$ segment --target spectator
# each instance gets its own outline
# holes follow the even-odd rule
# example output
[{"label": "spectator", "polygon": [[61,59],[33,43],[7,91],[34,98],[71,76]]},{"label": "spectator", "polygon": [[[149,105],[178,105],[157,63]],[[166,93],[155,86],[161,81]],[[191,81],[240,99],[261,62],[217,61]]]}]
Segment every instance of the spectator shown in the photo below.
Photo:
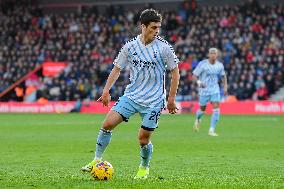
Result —
[{"label": "spectator", "polygon": [[[95,99],[99,97],[103,86],[112,67],[112,63],[122,45],[137,34],[136,26],[138,13],[131,10],[126,11],[120,6],[112,6],[107,9],[107,16],[102,16],[95,6],[90,9],[85,8],[81,13],[43,14],[41,10],[32,8],[24,1],[17,1],[17,3],[3,6],[8,8],[0,10],[0,93],[43,62],[48,61],[61,61],[68,62],[68,67],[56,78],[40,78],[41,83],[37,93],[37,98],[43,97],[49,100],[77,100],[76,96],[81,99]],[[162,11],[164,26],[161,35],[173,44],[180,59],[181,77],[179,95],[181,100],[196,100],[197,89],[191,81],[190,69],[194,69],[199,61],[206,57],[208,48],[212,46],[218,47],[223,54],[222,59],[228,76],[229,94],[237,96],[238,100],[251,99],[254,94],[258,94],[256,99],[266,99],[283,85],[284,79],[284,68],[283,64],[284,48],[284,21],[283,17],[284,11],[283,5],[259,5],[256,0],[251,0],[244,4],[232,7],[228,6],[202,6],[198,7],[195,0],[183,2],[176,11]],[[123,71],[112,91],[113,101],[121,95],[129,77],[128,72]],[[16,95],[12,95],[17,99]]]}]

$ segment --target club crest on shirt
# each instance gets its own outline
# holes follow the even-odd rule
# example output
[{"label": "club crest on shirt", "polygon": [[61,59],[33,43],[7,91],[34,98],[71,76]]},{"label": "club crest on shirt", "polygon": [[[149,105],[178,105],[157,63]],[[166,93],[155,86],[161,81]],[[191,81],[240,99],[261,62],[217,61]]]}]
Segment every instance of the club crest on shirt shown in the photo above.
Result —
[{"label": "club crest on shirt", "polygon": [[156,49],[154,52],[154,58],[157,58],[157,55],[158,53]]}]

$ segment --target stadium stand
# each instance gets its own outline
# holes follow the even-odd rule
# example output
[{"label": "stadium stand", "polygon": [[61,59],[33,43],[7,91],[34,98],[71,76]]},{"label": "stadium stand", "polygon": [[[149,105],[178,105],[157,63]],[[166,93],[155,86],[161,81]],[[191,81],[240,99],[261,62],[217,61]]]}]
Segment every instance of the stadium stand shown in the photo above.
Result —
[{"label": "stadium stand", "polygon": [[[139,12],[126,9],[122,6],[109,6],[104,14],[99,13],[97,7],[85,8],[80,12],[63,13],[46,13],[29,1],[15,1],[18,3],[2,3],[0,13],[0,93],[16,82],[38,66],[45,62],[65,62],[69,64],[60,75],[54,78],[44,76],[41,72],[34,74],[17,86],[0,101],[14,100],[19,101],[35,101],[42,98],[52,101],[95,99],[99,97],[108,75],[112,67],[112,62],[122,45],[127,41],[139,33],[138,20]],[[222,53],[221,59],[224,64],[228,76],[229,92],[239,100],[251,99],[256,100],[265,100],[283,86],[284,80],[284,15],[283,5],[259,5],[255,0],[235,6],[200,6],[194,1],[185,1],[179,5],[177,9],[172,11],[161,11],[164,19],[161,35],[173,45],[180,60],[181,79],[177,100],[197,100],[197,88],[191,80],[191,70],[206,56],[208,48],[214,46],[219,48]],[[111,93],[114,101],[122,94],[129,77],[127,70],[124,70]]]}]

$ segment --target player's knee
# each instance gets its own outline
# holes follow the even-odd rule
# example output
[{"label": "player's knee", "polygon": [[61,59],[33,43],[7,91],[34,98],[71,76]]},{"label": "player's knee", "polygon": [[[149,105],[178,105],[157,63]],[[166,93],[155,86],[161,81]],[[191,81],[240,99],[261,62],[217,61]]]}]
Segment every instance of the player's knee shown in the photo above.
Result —
[{"label": "player's knee", "polygon": [[143,136],[139,136],[139,142],[140,146],[142,146],[147,145],[150,141],[148,137]]},{"label": "player's knee", "polygon": [[150,141],[146,139],[144,140],[140,140],[139,142],[140,146],[144,146],[148,144],[149,142]]},{"label": "player's knee", "polygon": [[206,110],[206,106],[202,106],[200,107],[201,111],[205,111]]},{"label": "player's knee", "polygon": [[106,130],[112,130],[115,126],[115,124],[110,121],[106,120],[103,122],[103,127],[102,128]]},{"label": "player's knee", "polygon": [[213,108],[215,109],[219,108],[219,103],[213,103]]}]

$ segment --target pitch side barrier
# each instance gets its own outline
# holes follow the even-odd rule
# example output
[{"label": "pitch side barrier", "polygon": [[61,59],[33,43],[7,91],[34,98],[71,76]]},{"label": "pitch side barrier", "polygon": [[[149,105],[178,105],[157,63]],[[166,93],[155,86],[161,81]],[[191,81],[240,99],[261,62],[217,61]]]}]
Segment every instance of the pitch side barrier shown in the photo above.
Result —
[{"label": "pitch side barrier", "polygon": [[[269,114],[267,115],[275,114],[284,115],[284,101],[275,102],[269,101],[241,101],[237,102],[225,102],[221,103],[221,113],[231,115],[240,114],[249,114],[253,115],[262,114]],[[69,113],[74,109],[76,102],[70,101],[66,101],[62,102],[58,102],[36,103],[30,103],[8,102],[0,102],[0,113]],[[103,107],[101,103],[97,102],[87,102],[89,103],[82,102],[81,113],[86,113],[103,114],[108,112],[115,102],[111,102],[109,107]],[[191,102],[187,101],[185,102],[178,102],[177,105],[179,109],[178,113],[195,113],[199,107],[198,102]],[[207,114],[212,112],[212,107],[209,103],[207,110]],[[168,113],[164,109],[163,113]]]}]

